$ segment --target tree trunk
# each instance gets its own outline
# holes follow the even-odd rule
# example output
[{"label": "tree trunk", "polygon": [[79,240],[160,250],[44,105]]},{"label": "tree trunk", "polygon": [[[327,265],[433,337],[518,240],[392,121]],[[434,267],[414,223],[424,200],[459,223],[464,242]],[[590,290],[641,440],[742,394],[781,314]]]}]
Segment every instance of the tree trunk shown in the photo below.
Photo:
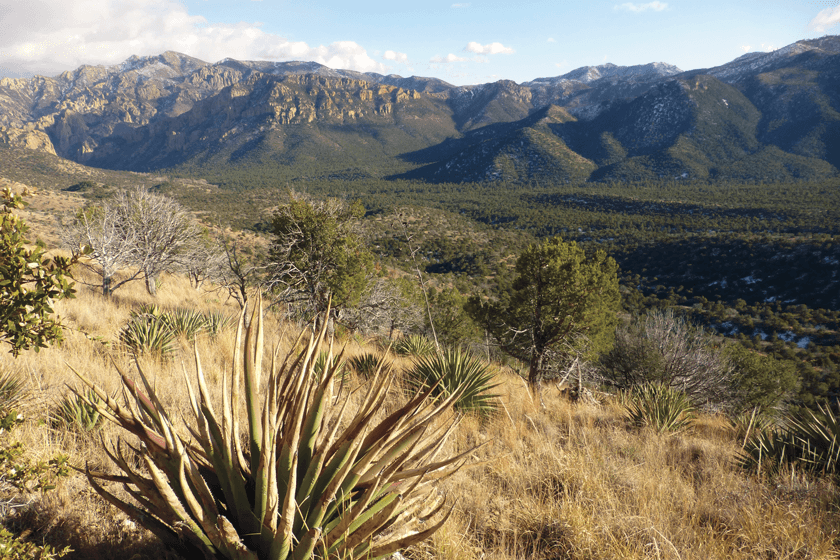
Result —
[{"label": "tree trunk", "polygon": [[156,280],[155,276],[151,276],[147,273],[145,276],[145,282],[147,291],[151,296],[156,297]]},{"label": "tree trunk", "polygon": [[533,393],[537,396],[540,392],[542,375],[541,370],[543,358],[543,355],[535,352],[532,356],[530,362],[528,382]]},{"label": "tree trunk", "polygon": [[112,292],[111,290],[112,278],[109,276],[102,275],[102,292],[104,296],[110,296]]}]

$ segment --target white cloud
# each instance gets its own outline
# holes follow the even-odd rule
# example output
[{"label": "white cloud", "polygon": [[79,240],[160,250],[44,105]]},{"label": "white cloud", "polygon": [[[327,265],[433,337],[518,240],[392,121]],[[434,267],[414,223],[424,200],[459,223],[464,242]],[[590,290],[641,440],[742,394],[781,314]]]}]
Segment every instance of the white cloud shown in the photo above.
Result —
[{"label": "white cloud", "polygon": [[752,48],[752,47],[748,45],[744,45],[740,47],[745,53],[748,53]]},{"label": "white cloud", "polygon": [[451,5],[451,8],[458,9],[464,8],[468,8],[472,5],[469,3],[455,3]]},{"label": "white cloud", "polygon": [[430,62],[438,64],[441,63],[445,63],[462,62],[467,60],[467,58],[459,57],[451,53],[444,57],[437,55],[430,59]]},{"label": "white cloud", "polygon": [[628,11],[633,12],[642,12],[651,10],[654,11],[662,11],[668,8],[668,4],[664,2],[654,1],[642,4],[637,4],[629,2],[614,6],[614,10]]},{"label": "white cloud", "polygon": [[117,64],[132,55],[146,56],[174,50],[212,63],[227,57],[244,60],[266,59],[273,60],[312,60],[331,67],[364,71],[384,71],[385,65],[371,58],[363,47],[352,41],[341,41],[313,47],[304,42],[293,42],[279,36],[262,31],[259,24],[242,22],[231,24],[210,23],[202,17],[191,15],[183,3],[175,0],[30,0],[0,0],[0,60],[9,69],[50,75],[86,64]]},{"label": "white cloud", "polygon": [[482,55],[491,54],[511,54],[515,52],[512,48],[506,47],[499,42],[495,42],[483,45],[477,42],[469,42],[464,51]]},{"label": "white cloud", "polygon": [[568,66],[568,62],[567,60],[563,60],[563,61],[555,63],[554,62],[555,67],[559,68],[563,68]]},{"label": "white cloud", "polygon": [[392,61],[404,64],[408,64],[409,63],[407,54],[393,51],[392,50],[388,50],[384,52],[383,57],[386,60]]},{"label": "white cloud", "polygon": [[548,37],[547,42],[552,43],[556,43],[556,40],[553,38],[549,38]]},{"label": "white cloud", "polygon": [[807,26],[808,30],[815,32],[822,33],[835,26],[840,22],[840,5],[831,8],[827,8],[819,12],[817,15]]}]

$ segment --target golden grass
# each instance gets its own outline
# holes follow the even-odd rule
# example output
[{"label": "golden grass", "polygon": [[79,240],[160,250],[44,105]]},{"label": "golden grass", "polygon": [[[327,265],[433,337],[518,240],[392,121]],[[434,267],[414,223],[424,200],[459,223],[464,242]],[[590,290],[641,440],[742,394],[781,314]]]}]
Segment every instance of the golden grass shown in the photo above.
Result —
[{"label": "golden grass", "polygon": [[[738,448],[724,418],[703,417],[693,431],[668,437],[626,426],[621,407],[609,401],[601,404],[572,404],[551,387],[543,391],[544,407],[532,399],[520,377],[499,371],[502,408],[497,415],[487,420],[465,415],[449,444],[451,452],[489,442],[476,453],[477,466],[459,472],[440,487],[457,506],[450,522],[427,543],[403,552],[408,558],[461,560],[668,558],[679,559],[838,558],[840,521],[837,488],[830,482],[792,473],[769,482],[742,473],[732,462]],[[31,391],[24,410],[26,422],[9,433],[0,434],[0,443],[23,442],[30,460],[47,460],[58,453],[68,454],[73,465],[109,469],[98,435],[53,428],[47,421],[55,402],[77,381],[70,368],[74,367],[111,393],[120,387],[114,364],[134,374],[132,359],[117,343],[117,333],[140,304],[155,303],[164,308],[188,307],[236,314],[237,306],[216,294],[193,290],[183,278],[165,277],[156,300],[147,296],[141,282],[130,283],[109,299],[81,286],[77,299],[59,302],[58,311],[69,329],[63,345],[21,355],[0,354],[0,368],[14,370],[28,382]],[[71,558],[100,559],[121,557],[128,559],[175,558],[144,531],[100,499],[76,473],[47,494],[22,494],[0,481],[0,510],[4,525],[34,541],[75,548]],[[184,350],[172,360],[162,362],[142,356],[139,361],[167,407],[186,410],[181,361],[192,371],[187,341]],[[234,332],[230,329],[215,338],[200,336],[197,342],[208,381],[220,391],[221,373],[231,365]],[[281,355],[292,345],[296,332],[269,314],[268,348],[278,344]],[[344,358],[371,350],[349,338]],[[381,412],[385,414],[404,398],[399,384]],[[397,377],[412,363],[406,358],[391,357]],[[101,432],[107,439],[121,435],[108,425]],[[351,387],[362,382],[351,375]]]}]

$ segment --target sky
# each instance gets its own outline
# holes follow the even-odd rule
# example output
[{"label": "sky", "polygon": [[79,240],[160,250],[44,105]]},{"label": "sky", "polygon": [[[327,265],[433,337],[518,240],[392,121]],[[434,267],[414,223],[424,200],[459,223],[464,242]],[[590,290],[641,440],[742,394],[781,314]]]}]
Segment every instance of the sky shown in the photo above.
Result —
[{"label": "sky", "polygon": [[632,65],[663,61],[687,70],[721,65],[748,52],[767,52],[801,40],[840,33],[840,0],[641,0],[636,2],[593,0],[578,3],[567,0],[429,0],[423,1],[343,0],[0,0],[0,77],[52,76],[84,65],[116,65],[133,55],[150,56],[173,50],[213,63],[223,59],[287,61],[294,60],[315,61],[330,67],[385,74],[436,77],[458,86],[508,79],[520,82],[561,75],[582,66],[605,64]]}]

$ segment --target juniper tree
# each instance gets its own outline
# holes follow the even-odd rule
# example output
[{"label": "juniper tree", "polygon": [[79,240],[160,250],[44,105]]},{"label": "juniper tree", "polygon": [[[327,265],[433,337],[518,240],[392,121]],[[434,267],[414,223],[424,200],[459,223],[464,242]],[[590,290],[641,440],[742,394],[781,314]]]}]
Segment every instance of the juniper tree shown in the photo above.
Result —
[{"label": "juniper tree", "polygon": [[467,302],[467,311],[497,342],[501,350],[511,356],[529,364],[529,382],[536,391],[550,364],[550,358],[570,352],[577,339],[586,338],[589,352],[595,354],[609,347],[615,329],[619,304],[618,267],[613,259],[600,250],[588,256],[575,242],[564,242],[559,236],[544,242],[531,245],[521,254],[516,263],[516,277],[510,286],[500,291],[495,299],[485,300],[475,295]]}]

